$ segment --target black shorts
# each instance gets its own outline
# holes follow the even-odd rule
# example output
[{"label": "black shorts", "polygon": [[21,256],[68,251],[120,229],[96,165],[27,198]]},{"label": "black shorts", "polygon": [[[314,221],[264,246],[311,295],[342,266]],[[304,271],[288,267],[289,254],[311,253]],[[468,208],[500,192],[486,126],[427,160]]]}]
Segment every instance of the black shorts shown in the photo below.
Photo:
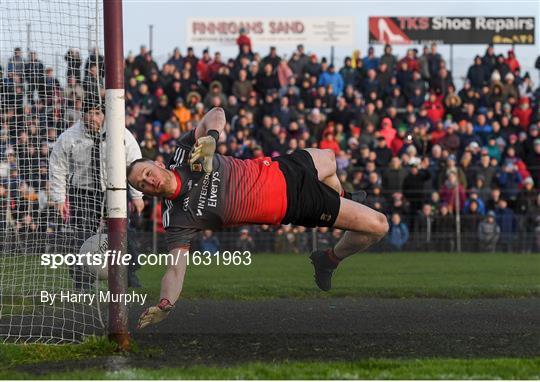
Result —
[{"label": "black shorts", "polygon": [[340,195],[335,190],[318,180],[318,173],[311,156],[306,150],[299,150],[289,155],[281,156],[275,159],[279,164],[280,168],[284,175],[287,186],[287,210],[284,218],[281,223],[298,225],[308,227],[331,227],[335,223],[340,207]]}]

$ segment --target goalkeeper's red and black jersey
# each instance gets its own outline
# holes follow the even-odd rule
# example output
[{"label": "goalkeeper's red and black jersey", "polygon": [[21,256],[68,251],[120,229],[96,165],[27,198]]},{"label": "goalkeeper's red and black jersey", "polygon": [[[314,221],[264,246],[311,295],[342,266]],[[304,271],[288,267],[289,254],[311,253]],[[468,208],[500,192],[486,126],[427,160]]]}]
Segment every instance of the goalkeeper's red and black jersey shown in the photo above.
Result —
[{"label": "goalkeeper's red and black jersey", "polygon": [[189,153],[195,142],[194,129],[184,135],[179,141],[179,145],[167,167],[174,172],[179,186],[172,198],[163,200],[163,224],[167,231],[167,241],[170,249],[188,245],[195,234],[200,230],[209,229],[215,230],[223,227],[250,224],[279,224],[283,219],[287,210],[287,190],[285,178],[277,162],[268,157],[250,160],[243,160],[217,154],[214,155],[212,173],[193,172],[189,165]]}]

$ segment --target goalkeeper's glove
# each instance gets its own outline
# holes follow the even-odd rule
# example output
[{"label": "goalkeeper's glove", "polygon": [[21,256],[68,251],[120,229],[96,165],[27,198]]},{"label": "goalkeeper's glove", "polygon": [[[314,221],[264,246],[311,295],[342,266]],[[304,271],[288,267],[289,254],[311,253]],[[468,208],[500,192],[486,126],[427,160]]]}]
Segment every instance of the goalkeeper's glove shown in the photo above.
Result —
[{"label": "goalkeeper's glove", "polygon": [[159,304],[146,309],[141,315],[138,322],[137,329],[142,329],[152,324],[158,323],[166,318],[170,312],[174,307],[168,299],[164,298],[160,300]]},{"label": "goalkeeper's glove", "polygon": [[203,136],[198,139],[196,144],[190,153],[190,162],[191,170],[196,172],[200,172],[200,164],[202,161],[202,165],[204,172],[209,173],[212,171],[212,166],[213,156],[216,149],[216,139],[211,136]]}]

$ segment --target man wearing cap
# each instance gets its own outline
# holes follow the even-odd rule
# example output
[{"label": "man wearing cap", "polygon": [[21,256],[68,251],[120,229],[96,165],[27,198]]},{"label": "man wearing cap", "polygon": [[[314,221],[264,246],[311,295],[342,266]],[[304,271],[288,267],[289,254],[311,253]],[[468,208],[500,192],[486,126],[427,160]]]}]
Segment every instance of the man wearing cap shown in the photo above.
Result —
[{"label": "man wearing cap", "polygon": [[[99,231],[106,188],[106,181],[107,177],[105,156],[106,148],[103,106],[99,103],[88,100],[83,107],[83,117],[60,135],[54,145],[50,156],[49,167],[51,198],[64,222],[73,228],[77,234],[69,251],[78,251],[83,241]],[[126,128],[125,132],[126,152],[126,160],[128,164],[141,157],[140,148],[132,134]],[[84,274],[80,268],[71,268],[70,272],[75,282],[75,289],[89,289],[89,284],[93,282],[91,275]],[[144,205],[141,192],[131,188],[129,194],[134,208],[139,215],[143,211]]]},{"label": "man wearing cap", "polygon": [[315,76],[318,80],[318,78],[321,73],[322,69],[321,70],[321,65],[318,61],[317,55],[313,54],[312,53],[309,57],[309,62],[307,62],[303,69],[303,73],[307,74],[310,76]]},{"label": "man wearing cap", "polygon": [[315,269],[315,280],[318,287],[326,292],[330,289],[332,275],[341,260],[374,244],[384,236],[388,229],[388,222],[384,215],[357,202],[365,199],[365,195],[345,193],[336,173],[335,154],[329,150],[312,149],[300,150],[274,159],[269,157],[243,160],[214,153],[216,145],[226,123],[224,109],[214,108],[208,112],[196,127],[181,138],[179,146],[167,167],[150,160],[139,160],[132,163],[127,170],[128,181],[131,185],[148,195],[163,197],[163,224],[166,229],[168,246],[174,257],[163,277],[160,302],[143,313],[138,324],[141,328],[164,319],[180,296],[187,264],[187,255],[193,238],[200,230],[250,224],[286,225],[291,224],[308,227],[335,227],[347,231],[333,249],[325,251],[314,251],[310,257]]}]

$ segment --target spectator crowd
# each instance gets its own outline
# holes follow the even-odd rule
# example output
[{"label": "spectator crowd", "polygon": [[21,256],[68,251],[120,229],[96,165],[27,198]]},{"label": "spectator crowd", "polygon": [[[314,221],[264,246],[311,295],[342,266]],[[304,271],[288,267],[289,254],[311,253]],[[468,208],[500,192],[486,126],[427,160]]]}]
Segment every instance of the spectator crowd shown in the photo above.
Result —
[{"label": "spectator crowd", "polygon": [[[227,117],[226,136],[222,136],[216,151],[242,159],[283,155],[309,146],[334,152],[339,177],[346,191],[362,189],[369,193],[365,204],[388,215],[390,230],[379,250],[456,250],[458,238],[464,251],[540,251],[540,87],[535,88],[530,73],[522,73],[520,62],[512,50],[497,55],[493,46],[472,59],[461,89],[456,87],[453,74],[435,44],[424,46],[421,54],[411,47],[404,57],[397,57],[389,44],[379,56],[371,46],[364,57],[357,50],[339,66],[318,55],[307,53],[301,44],[285,59],[274,46],[266,53],[257,52],[244,32],[238,37],[238,56],[225,58],[217,51],[175,50],[161,67],[143,45],[138,54],[125,58],[126,126],[140,144],[143,156],[166,164],[174,152],[179,136],[195,127],[209,107],[223,107]],[[65,87],[51,68],[46,68],[33,51],[25,59],[21,50],[16,48],[5,69],[0,67],[0,219],[18,232],[54,231],[60,223],[48,198],[48,155],[58,135],[80,118],[84,99],[104,94],[104,59],[94,50],[83,62],[77,49],[70,49],[64,57],[66,64]],[[311,249],[311,231],[301,227],[282,227],[257,226],[221,233],[201,232],[198,248],[237,248],[271,252],[303,252]],[[162,231],[160,207],[149,198],[140,230],[151,231],[154,224]],[[318,228],[317,239],[321,247],[333,245],[343,233],[338,229]],[[540,70],[540,56],[535,67]]]}]

